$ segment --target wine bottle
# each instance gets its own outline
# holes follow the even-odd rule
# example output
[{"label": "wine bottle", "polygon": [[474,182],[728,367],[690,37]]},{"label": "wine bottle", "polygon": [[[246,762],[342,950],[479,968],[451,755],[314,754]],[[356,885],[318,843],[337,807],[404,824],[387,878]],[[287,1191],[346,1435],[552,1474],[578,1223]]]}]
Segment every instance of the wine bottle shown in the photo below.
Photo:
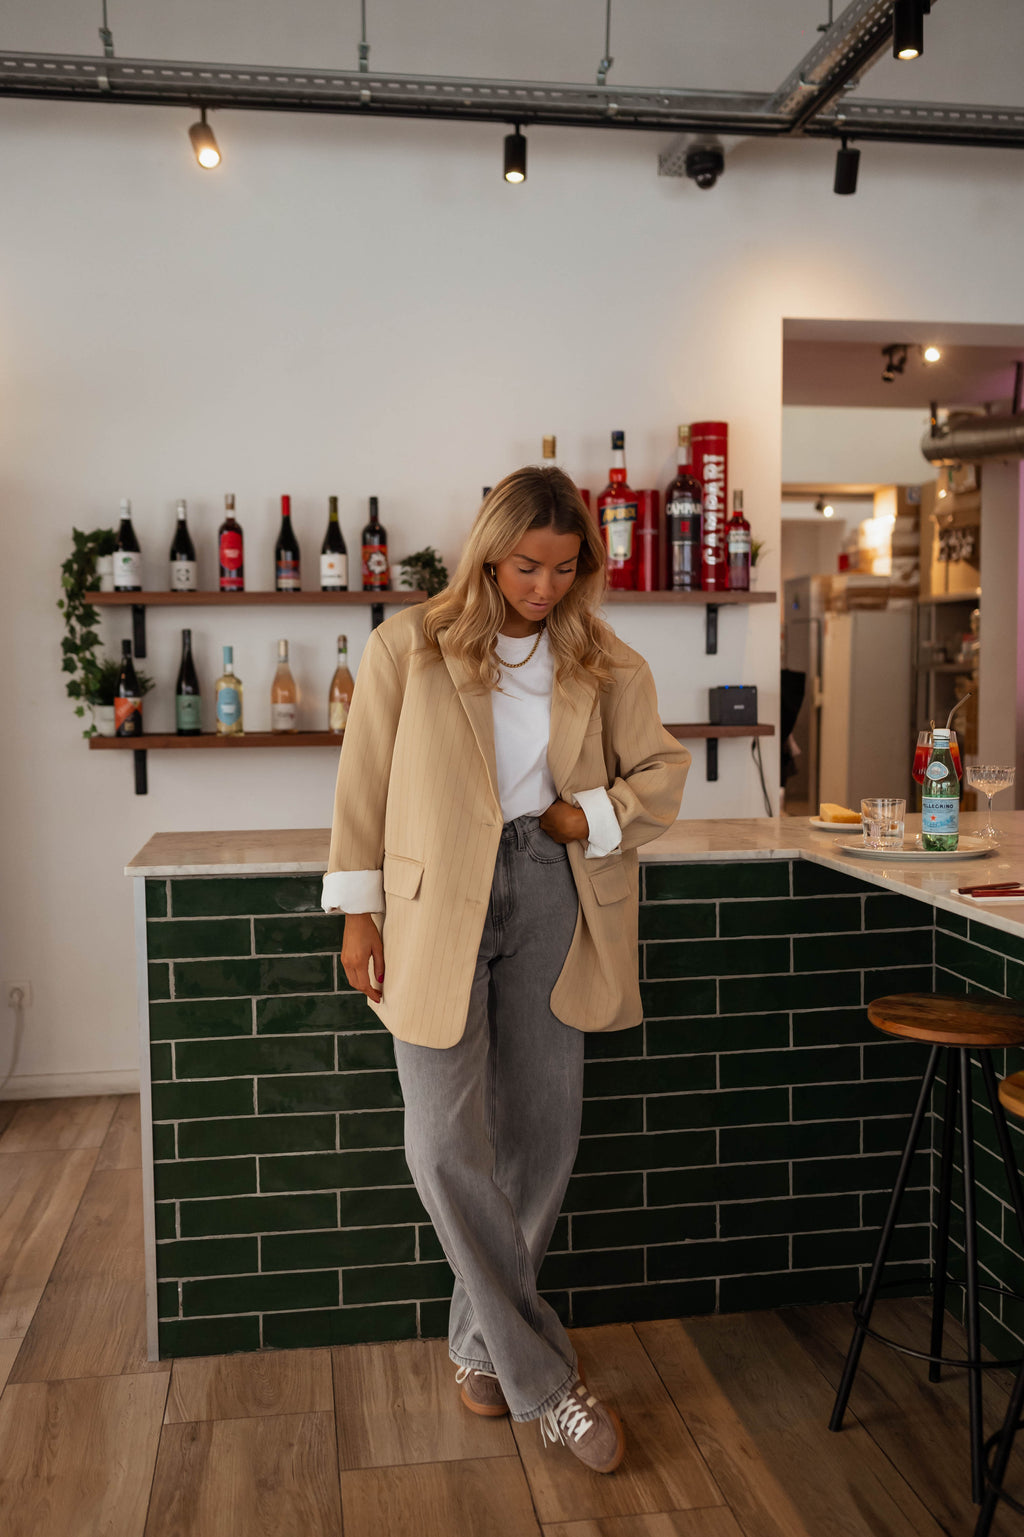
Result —
[{"label": "wine bottle", "polygon": [[223,646],[223,674],[216,681],[216,734],[227,735],[244,734],[243,715],[243,684],[233,671],[233,646]]},{"label": "wine bottle", "polygon": [[385,591],[389,589],[389,574],[387,536],[386,531],[379,522],[378,497],[369,497],[369,520],[362,532],[362,590]]},{"label": "wine bottle", "polygon": [[727,527],[728,583],[730,591],[748,591],[750,586],[751,542],[751,531],[749,522],[745,519],[743,511],[743,492],[737,489],[733,494],[733,515]]},{"label": "wine bottle", "polygon": [[170,549],[170,591],[195,591],[197,586],[197,568],[195,548],[187,526],[187,506],[185,500],[179,500],[177,504],[177,521],[174,535]]},{"label": "wine bottle", "polygon": [[288,640],[278,640],[278,663],[271,686],[271,732],[294,732],[297,727],[298,688],[289,666]]},{"label": "wine bottle", "polygon": [[120,503],[120,521],[113,559],[114,591],[142,591],[142,560],[139,543],[131,522],[131,501],[123,498]]},{"label": "wine bottle", "polygon": [[949,729],[934,727],[932,733],[932,749],[922,786],[922,847],[932,851],[952,851],[958,848],[960,791],[960,785],[951,753],[950,734]]},{"label": "wine bottle", "polygon": [[321,548],[320,569],[321,589],[325,591],[334,590],[343,591],[348,590],[347,550],[338,519],[338,497],[333,495],[329,497],[329,518],[326,532]]},{"label": "wine bottle", "polygon": [[244,555],[243,532],[235,517],[235,496],[228,493],[225,497],[225,518],[218,532],[219,588],[221,592],[239,592],[244,590]]},{"label": "wine bottle", "polygon": [[281,495],[281,527],[275,547],[275,590],[282,592],[297,592],[301,589],[300,572],[300,555],[298,542],[292,524],[291,518],[290,495]]},{"label": "wine bottle", "polygon": [[340,735],[345,730],[354,684],[348,665],[347,654],[347,636],[339,635],[337,643],[337,666],[332,678],[329,690],[329,732]]},{"label": "wine bottle", "polygon": [[122,657],[114,704],[115,735],[121,737],[134,737],[143,735],[142,697],[132,659],[132,642],[126,638],[122,643]]},{"label": "wine bottle", "polygon": [[637,556],[635,535],[638,510],[637,497],[628,484],[624,456],[624,431],[613,431],[611,435],[612,463],[609,473],[609,483],[598,499],[598,517],[607,553],[608,586],[612,589],[635,589]]},{"label": "wine bottle", "polygon": [[176,730],[178,735],[197,736],[201,733],[201,694],[192,654],[190,629],[182,629],[182,655],[176,684],[175,703]]},{"label": "wine bottle", "polygon": [[665,491],[665,517],[668,552],[667,584],[671,591],[699,591],[701,587],[701,553],[702,485],[691,472],[691,446],[689,425],[679,425],[677,435],[677,474]]},{"label": "wine bottle", "polygon": [[545,467],[554,467],[556,463],[556,435],[547,435],[542,438],[542,465]]}]

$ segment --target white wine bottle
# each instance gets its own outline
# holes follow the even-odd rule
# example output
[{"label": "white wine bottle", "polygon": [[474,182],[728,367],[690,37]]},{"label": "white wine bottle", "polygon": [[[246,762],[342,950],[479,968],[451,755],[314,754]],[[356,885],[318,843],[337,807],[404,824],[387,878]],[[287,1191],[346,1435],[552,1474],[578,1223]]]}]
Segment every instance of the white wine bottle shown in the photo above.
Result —
[{"label": "white wine bottle", "polygon": [[216,683],[216,734],[228,735],[244,734],[243,715],[243,684],[233,671],[233,646],[223,646],[223,673]]},{"label": "white wine bottle", "polygon": [[298,688],[289,665],[288,640],[278,640],[278,663],[271,687],[271,731],[278,733],[296,732],[297,727],[297,714],[299,698]]}]

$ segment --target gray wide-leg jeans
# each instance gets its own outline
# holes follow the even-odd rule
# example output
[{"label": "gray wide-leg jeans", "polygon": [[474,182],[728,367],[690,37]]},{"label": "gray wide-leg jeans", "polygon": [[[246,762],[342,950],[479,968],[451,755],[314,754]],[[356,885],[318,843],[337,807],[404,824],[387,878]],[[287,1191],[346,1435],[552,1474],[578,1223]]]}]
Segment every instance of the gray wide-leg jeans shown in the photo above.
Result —
[{"label": "gray wide-leg jeans", "polygon": [[496,1373],[515,1420],[531,1420],[553,1407],[577,1379],[575,1352],[554,1310],[538,1295],[536,1279],[554,1228],[577,1151],[581,1118],[584,1036],[554,1017],[548,1003],[575,930],[579,902],[565,848],[543,833],[536,816],[522,816],[503,826],[463,1038],[454,1046],[442,1050],[395,1041],[396,1060],[405,1103],[405,1150],[411,1174],[456,1277],[449,1324],[449,1352],[454,1363]]}]

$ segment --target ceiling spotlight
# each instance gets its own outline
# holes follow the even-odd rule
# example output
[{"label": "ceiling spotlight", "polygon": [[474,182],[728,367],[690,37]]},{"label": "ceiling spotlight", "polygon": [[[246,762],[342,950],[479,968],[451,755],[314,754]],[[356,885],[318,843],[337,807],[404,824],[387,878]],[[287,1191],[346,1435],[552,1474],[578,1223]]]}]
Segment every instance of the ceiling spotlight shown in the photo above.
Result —
[{"label": "ceiling spotlight", "polygon": [[908,347],[903,344],[892,344],[881,349],[883,357],[887,360],[881,376],[883,382],[892,383],[897,375],[903,373],[907,362],[908,354]]},{"label": "ceiling spotlight", "polygon": [[906,61],[918,58],[923,51],[923,19],[925,8],[921,0],[894,0],[893,13],[893,55],[896,59]]},{"label": "ceiling spotlight", "polygon": [[923,348],[922,355],[925,363],[932,364],[939,362],[942,356],[941,350],[937,347],[933,345]]},{"label": "ceiling spotlight", "polygon": [[851,195],[856,192],[860,155],[860,151],[855,148],[849,148],[847,138],[844,134],[841,138],[841,148],[837,151],[834,182],[834,193],[840,195]]},{"label": "ceiling spotlight", "polygon": [[202,107],[200,121],[192,124],[188,131],[194,154],[198,163],[202,168],[209,169],[217,167],[221,161],[221,154],[214,135],[206,120],[206,109]]},{"label": "ceiling spotlight", "polygon": [[819,497],[815,505],[815,510],[821,514],[824,518],[832,518],[835,513],[835,507],[830,503],[826,502],[823,497]]},{"label": "ceiling spotlight", "polygon": [[517,123],[514,132],[506,136],[504,142],[504,177],[507,182],[517,184],[526,181],[526,164],[527,142]]}]

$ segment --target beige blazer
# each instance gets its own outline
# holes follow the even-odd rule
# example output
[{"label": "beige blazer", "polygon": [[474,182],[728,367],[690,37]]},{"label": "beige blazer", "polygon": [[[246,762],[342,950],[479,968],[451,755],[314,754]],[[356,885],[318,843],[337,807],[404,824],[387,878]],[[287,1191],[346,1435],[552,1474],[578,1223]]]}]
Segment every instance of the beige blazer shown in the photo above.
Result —
[{"label": "beige blazer", "polygon": [[[403,609],[373,632],[361,660],[340,758],[328,871],[383,871],[385,911],[381,919],[385,972],[381,1004],[370,1004],[389,1030],[404,1042],[442,1048],[455,1044],[463,1033],[502,827],[490,697],[453,656],[424,649],[421,607]],[[579,897],[579,916],[567,958],[550,998],[553,1013],[566,1024],[587,1032],[623,1029],[641,1022],[637,941],[639,880],[636,848],[661,834],[677,817],[691,754],[662,728],[651,671],[640,655],[618,640],[613,653],[614,681],[599,691],[591,681],[553,690],[548,761],[557,793],[567,800],[574,791],[606,786],[622,832],[621,851],[588,861],[578,840],[567,847]]]}]

